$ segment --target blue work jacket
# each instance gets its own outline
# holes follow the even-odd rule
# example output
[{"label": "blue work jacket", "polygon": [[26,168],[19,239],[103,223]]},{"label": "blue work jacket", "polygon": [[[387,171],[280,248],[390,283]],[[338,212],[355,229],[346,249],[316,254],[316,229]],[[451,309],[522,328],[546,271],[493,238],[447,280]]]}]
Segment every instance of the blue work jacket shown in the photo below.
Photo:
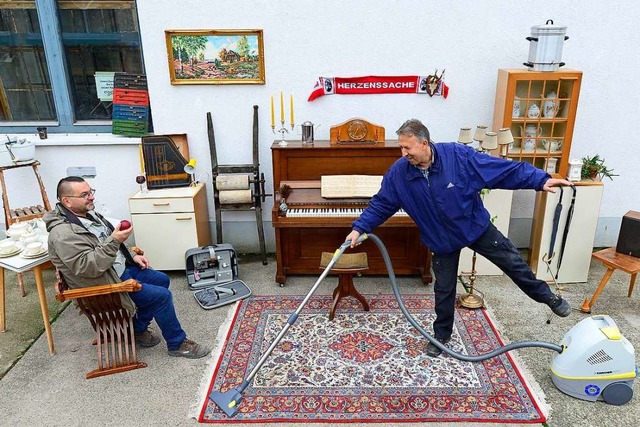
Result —
[{"label": "blue work jacket", "polygon": [[421,235],[421,241],[434,253],[444,255],[452,253],[475,242],[486,230],[490,222],[490,215],[483,205],[480,193],[481,189],[528,189],[541,190],[550,175],[528,163],[506,160],[481,153],[470,147],[456,143],[430,144],[433,156],[427,179],[420,170],[408,162],[404,157],[396,161],[384,175],[380,191],[372,198],[368,207],[353,224],[353,228],[361,233],[369,233],[388,219],[400,208],[404,209],[417,225]]}]

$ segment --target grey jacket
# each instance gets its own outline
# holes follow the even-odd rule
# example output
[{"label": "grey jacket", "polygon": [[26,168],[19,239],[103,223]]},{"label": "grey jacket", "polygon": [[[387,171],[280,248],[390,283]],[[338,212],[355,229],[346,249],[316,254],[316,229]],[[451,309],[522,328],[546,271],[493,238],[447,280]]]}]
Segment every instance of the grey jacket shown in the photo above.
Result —
[{"label": "grey jacket", "polygon": [[[49,232],[48,245],[50,260],[62,275],[70,288],[77,288],[122,282],[113,267],[118,250],[122,250],[125,256],[127,265],[133,265],[134,261],[127,248],[113,237],[109,236],[101,243],[95,235],[84,227],[76,215],[58,203],[52,211],[46,213],[43,219]],[[135,305],[127,293],[121,293],[120,296],[123,307],[131,313],[135,313]],[[101,216],[97,214],[113,232],[113,226]]]}]

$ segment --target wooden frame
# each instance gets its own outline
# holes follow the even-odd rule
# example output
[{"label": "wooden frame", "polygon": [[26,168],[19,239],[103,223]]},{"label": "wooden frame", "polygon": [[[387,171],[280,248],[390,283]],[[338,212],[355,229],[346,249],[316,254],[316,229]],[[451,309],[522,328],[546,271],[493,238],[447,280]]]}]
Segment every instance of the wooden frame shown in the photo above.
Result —
[{"label": "wooden frame", "polygon": [[254,29],[246,30],[165,30],[171,84],[265,84],[265,76],[263,34],[263,30]]}]

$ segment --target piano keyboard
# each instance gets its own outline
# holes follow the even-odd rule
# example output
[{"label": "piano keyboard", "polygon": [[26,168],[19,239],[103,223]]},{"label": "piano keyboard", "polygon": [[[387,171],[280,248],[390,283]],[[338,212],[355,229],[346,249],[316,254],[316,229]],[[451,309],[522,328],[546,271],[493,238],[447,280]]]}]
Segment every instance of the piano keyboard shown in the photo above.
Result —
[{"label": "piano keyboard", "polygon": [[[339,218],[337,217],[358,218],[364,209],[362,208],[289,208],[286,213],[286,218],[308,218],[312,217],[327,218]],[[392,216],[394,217],[408,217],[408,214],[402,209],[401,209]]]}]

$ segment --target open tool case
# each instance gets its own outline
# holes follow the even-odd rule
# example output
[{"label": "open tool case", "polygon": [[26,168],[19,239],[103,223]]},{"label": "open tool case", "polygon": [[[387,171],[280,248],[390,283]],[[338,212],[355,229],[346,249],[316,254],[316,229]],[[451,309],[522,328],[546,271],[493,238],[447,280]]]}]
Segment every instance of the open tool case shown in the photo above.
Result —
[{"label": "open tool case", "polygon": [[245,298],[251,295],[251,291],[244,282],[238,279],[238,266],[236,253],[231,244],[220,244],[188,249],[185,255],[187,283],[190,289],[195,291],[194,296],[199,305],[205,309],[213,309]]}]

